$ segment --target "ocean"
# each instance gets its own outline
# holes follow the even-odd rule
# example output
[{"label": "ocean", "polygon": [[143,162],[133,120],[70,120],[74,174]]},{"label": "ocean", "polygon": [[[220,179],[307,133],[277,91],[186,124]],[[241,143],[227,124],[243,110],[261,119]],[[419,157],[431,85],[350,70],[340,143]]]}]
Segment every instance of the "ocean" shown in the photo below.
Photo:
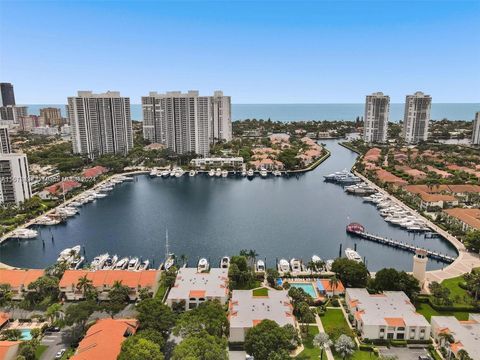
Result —
[{"label": "ocean", "polygon": [[[326,120],[354,120],[358,116],[363,116],[364,112],[364,103],[357,104],[232,104],[232,120],[257,119],[270,119],[274,121]],[[440,120],[446,118],[450,120],[473,120],[475,112],[480,111],[480,103],[432,103],[431,118],[434,120]],[[404,108],[404,103],[396,103],[390,105],[390,119],[397,122],[403,118]],[[61,104],[47,105],[29,105],[29,113],[38,115],[40,108],[49,106],[60,107],[65,117],[65,105]],[[131,104],[132,119],[142,121],[142,110],[140,104]]]}]

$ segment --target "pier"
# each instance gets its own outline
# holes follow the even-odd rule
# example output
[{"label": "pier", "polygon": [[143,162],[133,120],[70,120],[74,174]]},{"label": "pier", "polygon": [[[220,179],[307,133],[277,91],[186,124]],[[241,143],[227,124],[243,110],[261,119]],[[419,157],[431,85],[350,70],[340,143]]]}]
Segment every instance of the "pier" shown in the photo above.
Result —
[{"label": "pier", "polygon": [[[419,248],[411,244],[406,243],[391,239],[385,238],[380,236],[367,233],[362,225],[354,223],[347,225],[346,229],[347,233],[360,237],[364,239],[385,245],[395,248],[407,251],[413,253],[422,248]],[[436,252],[427,249],[423,249],[427,252],[428,257],[435,260],[450,264],[454,262],[455,258],[447,255]]]}]

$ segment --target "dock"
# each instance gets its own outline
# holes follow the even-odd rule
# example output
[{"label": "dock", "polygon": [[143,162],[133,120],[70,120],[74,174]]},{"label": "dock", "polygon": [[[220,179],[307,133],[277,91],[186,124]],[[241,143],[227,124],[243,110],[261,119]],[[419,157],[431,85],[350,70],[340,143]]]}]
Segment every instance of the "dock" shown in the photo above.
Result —
[{"label": "dock", "polygon": [[349,224],[346,229],[347,233],[357,236],[363,239],[371,241],[399,249],[414,253],[418,250],[425,250],[429,258],[449,264],[453,263],[456,258],[450,256],[426,249],[420,248],[408,243],[395,240],[368,233],[364,229],[359,227],[359,224]]}]

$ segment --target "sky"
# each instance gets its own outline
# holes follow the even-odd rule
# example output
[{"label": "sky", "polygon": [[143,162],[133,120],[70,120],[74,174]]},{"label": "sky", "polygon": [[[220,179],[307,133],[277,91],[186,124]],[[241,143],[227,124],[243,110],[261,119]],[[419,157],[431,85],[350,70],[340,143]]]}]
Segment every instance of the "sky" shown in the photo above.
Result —
[{"label": "sky", "polygon": [[378,91],[389,94],[392,102],[403,102],[406,94],[420,90],[432,95],[434,102],[480,102],[480,0],[368,1],[221,1],[111,1],[10,1],[0,0],[0,81],[14,83],[17,104],[53,104],[64,103],[79,90],[92,90],[97,93],[116,89],[136,103],[150,91],[199,90],[201,94],[209,94],[218,89],[231,96],[233,103],[363,103],[366,95]]}]

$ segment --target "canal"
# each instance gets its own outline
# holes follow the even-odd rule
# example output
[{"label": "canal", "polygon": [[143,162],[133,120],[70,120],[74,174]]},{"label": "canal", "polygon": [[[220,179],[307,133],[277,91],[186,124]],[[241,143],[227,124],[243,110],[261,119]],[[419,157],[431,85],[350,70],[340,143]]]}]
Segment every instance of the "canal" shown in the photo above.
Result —
[{"label": "canal", "polygon": [[[0,246],[0,261],[14,266],[37,268],[45,267],[53,263],[62,249],[79,244],[83,246],[88,260],[101,253],[148,258],[158,266],[165,255],[165,232],[168,227],[170,248],[177,256],[186,255],[190,266],[195,266],[199,257],[207,257],[215,267],[222,256],[236,254],[242,249],[253,249],[272,266],[277,258],[302,258],[307,262],[314,253],[325,259],[338,257],[340,244],[344,248],[357,246],[357,250],[366,260],[369,270],[376,271],[387,266],[411,272],[412,254],[349,236],[345,231],[345,226],[352,221],[362,223],[369,232],[455,256],[455,249],[444,239],[427,239],[422,235],[415,235],[385,222],[373,205],[363,202],[362,198],[347,195],[339,185],[323,182],[323,176],[352,166],[356,158],[356,154],[342,147],[334,140],[325,140],[331,156],[315,170],[299,176],[249,180],[245,178],[210,178],[206,176],[175,178],[151,178],[144,175],[136,177],[136,181],[120,184],[105,198],[83,206],[75,217],[60,225],[40,228],[38,239],[17,241],[12,239]],[[429,260],[428,270],[443,268],[444,264]]]}]

